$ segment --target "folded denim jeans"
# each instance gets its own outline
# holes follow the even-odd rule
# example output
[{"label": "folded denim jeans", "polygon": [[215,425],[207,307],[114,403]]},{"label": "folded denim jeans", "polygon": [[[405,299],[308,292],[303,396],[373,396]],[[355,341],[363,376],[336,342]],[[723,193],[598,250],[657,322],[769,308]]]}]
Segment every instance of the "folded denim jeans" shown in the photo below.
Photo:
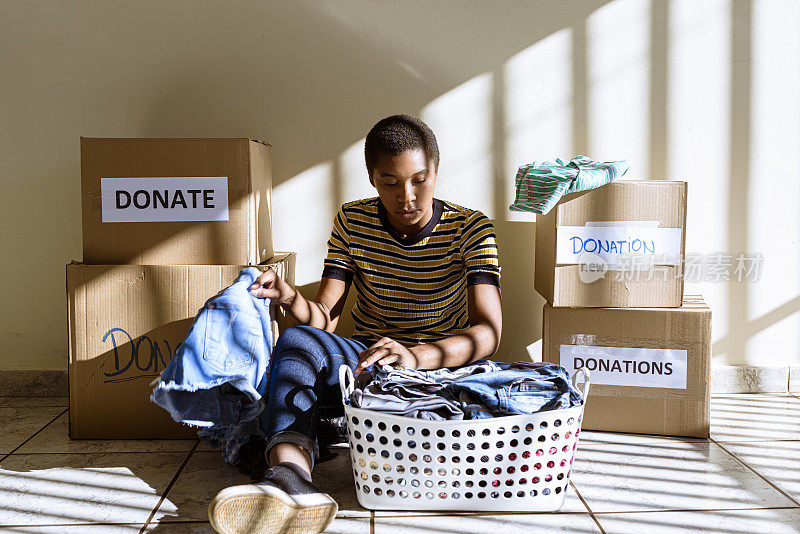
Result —
[{"label": "folded denim jeans", "polygon": [[573,407],[582,404],[581,394],[573,385],[565,368],[555,364],[527,362],[497,363],[501,370],[489,373],[473,374],[454,381],[447,386],[447,390],[459,403],[464,413],[464,419],[482,419],[508,415],[528,414],[543,411]]}]

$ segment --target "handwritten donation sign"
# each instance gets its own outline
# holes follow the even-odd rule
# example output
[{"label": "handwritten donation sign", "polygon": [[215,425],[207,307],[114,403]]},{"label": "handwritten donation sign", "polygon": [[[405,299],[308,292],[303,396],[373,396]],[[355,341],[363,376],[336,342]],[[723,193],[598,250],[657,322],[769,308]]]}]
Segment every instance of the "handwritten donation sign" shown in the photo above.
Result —
[{"label": "handwritten donation sign", "polygon": [[632,386],[660,388],[686,389],[687,371],[687,350],[677,349],[633,348],[561,344],[560,349],[560,364],[572,375],[578,368],[587,368],[591,373],[592,384],[602,384],[620,386]]},{"label": "handwritten donation sign", "polygon": [[228,205],[228,177],[141,177],[139,178],[101,178],[101,194],[102,222],[167,222],[190,221],[225,221],[229,220]]},{"label": "handwritten donation sign", "polygon": [[606,264],[611,269],[632,264],[629,258],[643,258],[647,260],[639,263],[654,265],[680,265],[682,228],[658,228],[658,221],[624,222],[607,221],[603,222],[588,223],[584,226],[557,226],[556,264],[584,264],[588,257]]}]

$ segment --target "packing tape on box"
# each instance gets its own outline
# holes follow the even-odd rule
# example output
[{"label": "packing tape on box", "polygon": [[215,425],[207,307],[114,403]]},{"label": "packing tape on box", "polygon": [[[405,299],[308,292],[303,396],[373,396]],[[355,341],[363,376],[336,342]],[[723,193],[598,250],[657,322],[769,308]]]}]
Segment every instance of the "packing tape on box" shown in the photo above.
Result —
[{"label": "packing tape on box", "polygon": [[579,368],[585,368],[591,372],[592,382],[592,395],[626,397],[677,399],[703,399],[708,393],[707,364],[698,364],[698,358],[702,358],[707,349],[702,342],[694,341],[635,338],[623,338],[590,334],[568,334],[556,339],[561,364],[571,375]]}]

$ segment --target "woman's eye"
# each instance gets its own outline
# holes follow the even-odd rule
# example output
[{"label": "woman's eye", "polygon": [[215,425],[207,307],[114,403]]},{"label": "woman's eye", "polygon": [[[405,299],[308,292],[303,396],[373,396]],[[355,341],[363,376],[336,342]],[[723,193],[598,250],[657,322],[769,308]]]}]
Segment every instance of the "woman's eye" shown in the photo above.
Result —
[{"label": "woman's eye", "polygon": [[425,182],[427,180],[424,178],[416,180],[415,179],[414,183],[420,184]]},{"label": "woman's eye", "polygon": [[385,185],[388,186],[393,186],[397,185],[397,182],[385,182]]}]

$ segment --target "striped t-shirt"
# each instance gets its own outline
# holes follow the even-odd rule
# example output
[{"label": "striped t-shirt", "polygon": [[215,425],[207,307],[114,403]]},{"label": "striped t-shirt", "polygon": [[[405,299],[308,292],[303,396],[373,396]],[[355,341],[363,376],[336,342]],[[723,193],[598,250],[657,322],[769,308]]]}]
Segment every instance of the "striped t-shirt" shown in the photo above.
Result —
[{"label": "striped t-shirt", "polygon": [[492,284],[499,287],[500,270],[494,228],[489,219],[480,212],[437,199],[433,200],[433,215],[430,221],[418,234],[405,239],[390,225],[382,202],[376,197],[347,203],[341,207],[335,218],[322,276],[354,283],[358,293],[357,302],[352,311],[355,324],[354,338],[370,344],[385,336],[405,344],[416,344],[439,340],[469,328],[467,286],[474,284]]}]

